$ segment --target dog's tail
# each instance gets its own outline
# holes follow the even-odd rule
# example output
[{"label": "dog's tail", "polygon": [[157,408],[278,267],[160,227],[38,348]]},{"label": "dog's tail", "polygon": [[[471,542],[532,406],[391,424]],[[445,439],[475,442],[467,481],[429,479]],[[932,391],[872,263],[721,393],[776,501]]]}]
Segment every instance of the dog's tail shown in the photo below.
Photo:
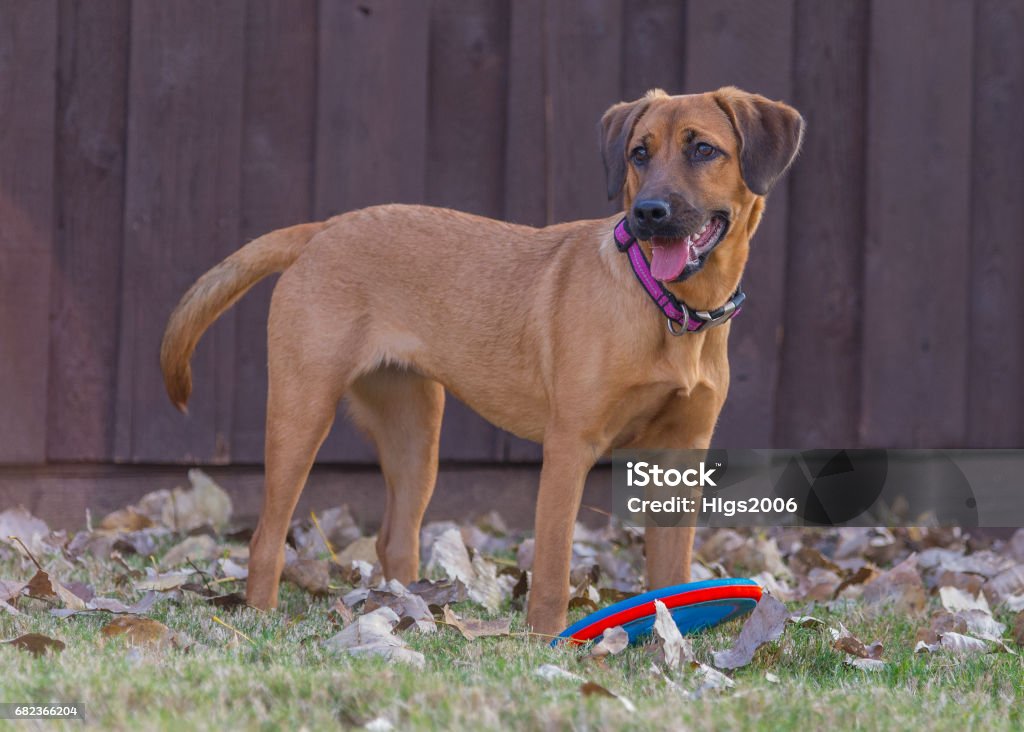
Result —
[{"label": "dog's tail", "polygon": [[327,225],[321,222],[298,225],[274,231],[256,239],[234,253],[200,277],[184,295],[170,317],[162,340],[160,361],[166,389],[173,404],[183,412],[187,412],[187,404],[192,388],[190,361],[197,343],[209,326],[260,280],[271,274],[281,272],[293,264],[309,241]]}]

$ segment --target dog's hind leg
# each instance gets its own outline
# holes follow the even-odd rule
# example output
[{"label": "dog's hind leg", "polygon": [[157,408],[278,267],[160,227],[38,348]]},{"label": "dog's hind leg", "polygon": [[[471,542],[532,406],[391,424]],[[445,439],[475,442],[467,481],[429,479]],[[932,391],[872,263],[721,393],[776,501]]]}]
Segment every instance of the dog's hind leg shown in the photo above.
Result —
[{"label": "dog's hind leg", "polygon": [[266,610],[277,606],[280,576],[284,563],[285,541],[294,510],[318,451],[333,423],[338,403],[346,385],[346,368],[326,359],[311,358],[299,338],[292,337],[285,329],[276,329],[272,309],[271,326],[265,467],[265,490],[259,523],[251,541],[247,601],[250,606]]},{"label": "dog's hind leg", "polygon": [[350,390],[353,420],[370,434],[377,448],[387,488],[386,509],[377,542],[377,553],[386,577],[407,584],[419,577],[419,537],[421,523],[435,485],[438,466],[438,450],[444,403],[444,389],[440,384],[413,371],[398,367],[386,367],[356,379]]}]

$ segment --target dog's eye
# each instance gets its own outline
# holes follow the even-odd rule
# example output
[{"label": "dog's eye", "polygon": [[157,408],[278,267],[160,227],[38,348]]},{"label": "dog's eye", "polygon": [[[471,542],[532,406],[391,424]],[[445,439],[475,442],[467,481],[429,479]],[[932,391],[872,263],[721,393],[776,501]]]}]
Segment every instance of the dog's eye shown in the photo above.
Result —
[{"label": "dog's eye", "polygon": [[641,145],[634,148],[630,154],[630,158],[633,163],[637,165],[643,165],[648,159],[648,153],[647,148]]},{"label": "dog's eye", "polygon": [[716,157],[719,151],[715,147],[705,142],[700,142],[693,147],[691,155],[692,159],[699,161],[705,161]]}]

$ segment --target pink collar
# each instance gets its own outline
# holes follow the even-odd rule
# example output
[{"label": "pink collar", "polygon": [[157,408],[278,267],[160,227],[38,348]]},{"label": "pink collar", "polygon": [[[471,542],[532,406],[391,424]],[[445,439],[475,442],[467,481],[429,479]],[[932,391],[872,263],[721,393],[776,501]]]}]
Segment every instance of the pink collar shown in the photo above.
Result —
[{"label": "pink collar", "polygon": [[739,314],[746,297],[740,286],[724,305],[712,311],[698,311],[691,308],[671,294],[651,273],[649,264],[636,238],[632,236],[628,228],[627,220],[623,218],[614,228],[614,236],[617,248],[628,255],[634,274],[648,295],[659,307],[667,318],[667,327],[671,334],[677,336],[690,332],[696,332],[720,325]]}]

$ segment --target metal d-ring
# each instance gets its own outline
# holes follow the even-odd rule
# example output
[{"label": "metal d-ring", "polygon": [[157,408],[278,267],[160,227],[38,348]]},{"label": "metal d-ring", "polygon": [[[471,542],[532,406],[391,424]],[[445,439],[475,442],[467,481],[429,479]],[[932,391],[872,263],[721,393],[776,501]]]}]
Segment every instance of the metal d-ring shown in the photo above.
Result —
[{"label": "metal d-ring", "polygon": [[690,314],[684,303],[678,303],[678,308],[682,310],[682,324],[672,318],[666,316],[666,320],[668,331],[674,336],[681,336],[689,332],[688,325],[690,318]]}]

